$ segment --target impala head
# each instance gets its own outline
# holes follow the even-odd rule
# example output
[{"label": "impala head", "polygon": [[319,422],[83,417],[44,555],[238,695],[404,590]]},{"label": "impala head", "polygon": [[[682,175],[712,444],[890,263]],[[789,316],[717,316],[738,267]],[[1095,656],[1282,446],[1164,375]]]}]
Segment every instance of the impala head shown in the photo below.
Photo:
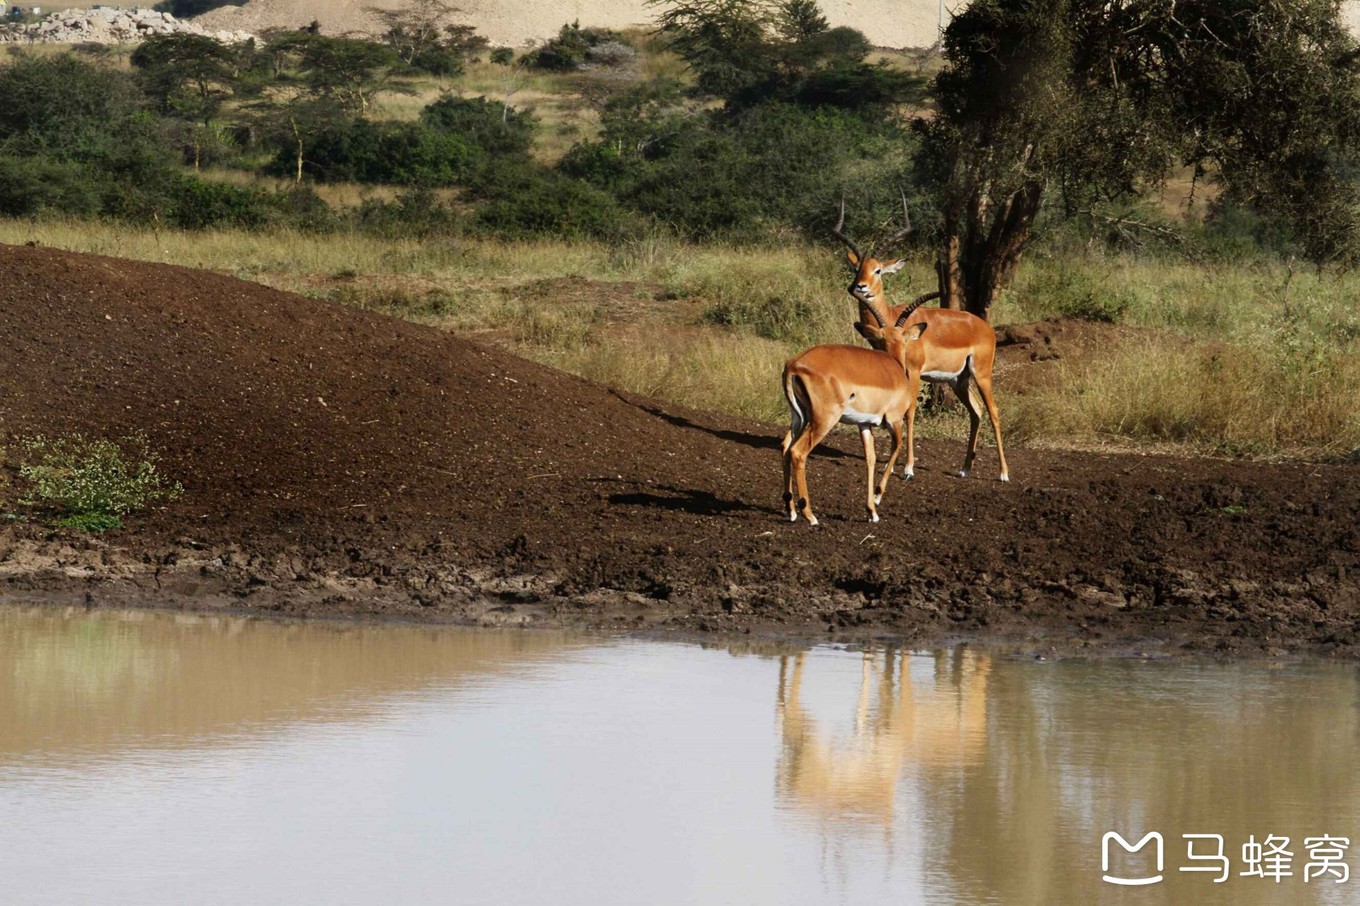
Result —
[{"label": "impala head", "polygon": [[882,309],[886,308],[886,304],[883,300],[884,293],[882,279],[884,275],[896,273],[902,269],[906,263],[904,259],[882,260],[872,257],[861,257],[853,251],[847,251],[847,258],[854,276],[848,288],[850,295],[865,305]]},{"label": "impala head", "polygon": [[873,308],[867,309],[878,325],[871,325],[860,322],[855,323],[856,330],[875,348],[886,352],[905,365],[907,358],[907,344],[920,339],[928,326],[926,322],[919,322],[909,326],[904,325],[910,313],[905,313],[891,326],[886,326]]},{"label": "impala head", "polygon": [[[854,276],[847,290],[866,310],[874,311],[880,323],[888,308],[884,295],[882,277],[900,271],[906,263],[904,259],[880,259],[875,257],[871,248],[866,255],[842,231],[845,213],[844,199],[842,198],[838,221],[832,233],[848,247],[847,260]],[[912,229],[906,199],[903,193],[904,227],[879,244],[886,247],[904,238]]]}]

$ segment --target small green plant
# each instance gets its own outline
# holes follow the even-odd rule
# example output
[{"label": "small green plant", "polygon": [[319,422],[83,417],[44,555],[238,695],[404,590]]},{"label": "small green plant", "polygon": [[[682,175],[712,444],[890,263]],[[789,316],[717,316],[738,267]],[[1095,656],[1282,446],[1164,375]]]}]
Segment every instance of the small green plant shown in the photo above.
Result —
[{"label": "small green plant", "polygon": [[40,435],[21,440],[19,445],[26,461],[19,466],[19,476],[30,485],[28,494],[20,503],[52,510],[57,516],[56,525],[90,531],[100,531],[121,527],[121,517],[159,500],[172,500],[184,492],[179,482],[168,482],[158,470],[158,457],[150,448],[145,436],[136,434],[119,442],[73,434],[63,437],[53,438]]}]

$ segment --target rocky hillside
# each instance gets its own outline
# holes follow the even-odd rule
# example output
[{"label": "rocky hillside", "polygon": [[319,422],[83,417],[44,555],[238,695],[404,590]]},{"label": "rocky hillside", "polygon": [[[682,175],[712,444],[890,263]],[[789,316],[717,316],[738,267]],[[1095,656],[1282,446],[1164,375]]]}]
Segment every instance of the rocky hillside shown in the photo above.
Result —
[{"label": "rocky hillside", "polygon": [[173,15],[148,9],[97,9],[73,9],[51,15],[36,23],[0,28],[0,43],[18,44],[35,43],[90,43],[115,45],[135,43],[153,35],[187,33],[211,36],[227,43],[241,43],[253,37],[249,32],[237,29],[213,29],[196,22],[178,20]]},{"label": "rocky hillside", "polygon": [[[564,24],[579,20],[580,25],[620,28],[654,22],[658,11],[645,0],[459,0],[460,18],[497,45],[516,46],[550,37]],[[198,18],[207,27],[257,31],[272,27],[298,27],[317,20],[327,34],[337,34],[349,31],[370,32],[376,30],[376,19],[366,11],[368,7],[400,8],[401,0],[251,0],[243,5],[222,7]],[[822,7],[832,26],[851,26],[864,32],[875,44],[887,47],[926,47],[937,42],[941,8],[935,0],[823,0]]]}]

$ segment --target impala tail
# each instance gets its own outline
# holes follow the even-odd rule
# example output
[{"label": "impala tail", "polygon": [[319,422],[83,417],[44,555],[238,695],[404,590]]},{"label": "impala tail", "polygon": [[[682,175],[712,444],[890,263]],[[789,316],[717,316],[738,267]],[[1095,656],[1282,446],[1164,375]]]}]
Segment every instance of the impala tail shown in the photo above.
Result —
[{"label": "impala tail", "polygon": [[790,429],[784,441],[782,452],[786,453],[789,447],[803,432],[807,424],[807,413],[810,409],[806,388],[801,379],[792,368],[786,367],[784,377],[784,390],[790,413]]}]

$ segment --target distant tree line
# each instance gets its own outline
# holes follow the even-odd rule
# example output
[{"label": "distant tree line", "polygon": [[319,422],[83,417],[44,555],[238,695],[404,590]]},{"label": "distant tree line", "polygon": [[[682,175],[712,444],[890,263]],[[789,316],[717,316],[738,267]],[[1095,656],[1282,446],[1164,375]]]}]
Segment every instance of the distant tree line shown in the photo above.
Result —
[{"label": "distant tree line", "polygon": [[[1215,229],[1250,233],[1251,246],[1304,257],[1320,266],[1350,266],[1360,259],[1356,143],[1360,130],[1360,51],[1326,0],[973,0],[943,35],[941,71],[930,81],[875,59],[870,42],[855,29],[831,27],[814,0],[659,0],[655,40],[679,55],[691,79],[600,77],[636,66],[636,41],[610,30],[564,25],[556,37],[526,54],[488,46],[445,0],[420,0],[399,11],[371,9],[384,31],[377,41],[325,36],[316,28],[272,32],[236,48],[194,34],[152,37],[132,53],[130,74],[93,59],[19,55],[0,71],[0,213],[19,217],[54,212],[195,226],[282,223],[323,230],[353,224],[389,232],[450,230],[610,238],[658,228],[689,238],[756,242],[825,235],[842,197],[860,235],[898,231],[904,194],[915,226],[911,240],[935,252],[944,302],[985,315],[1030,244],[1048,226],[1126,243],[1138,233],[1109,224],[1137,224],[1151,238],[1182,229],[1143,201],[1172,174],[1189,172],[1194,187],[1213,188],[1205,243]],[[511,106],[517,81],[528,70],[578,74],[573,85],[599,110],[600,132],[548,166],[533,156],[541,125],[532,110]],[[484,54],[499,68],[506,90],[495,98],[444,95],[407,122],[378,117],[374,99],[410,91],[421,76],[454,80]],[[398,185],[406,191],[397,201],[332,212],[309,187],[326,181]],[[224,170],[274,176],[290,187],[277,192],[207,175]],[[176,0],[178,13],[213,0]]]}]

